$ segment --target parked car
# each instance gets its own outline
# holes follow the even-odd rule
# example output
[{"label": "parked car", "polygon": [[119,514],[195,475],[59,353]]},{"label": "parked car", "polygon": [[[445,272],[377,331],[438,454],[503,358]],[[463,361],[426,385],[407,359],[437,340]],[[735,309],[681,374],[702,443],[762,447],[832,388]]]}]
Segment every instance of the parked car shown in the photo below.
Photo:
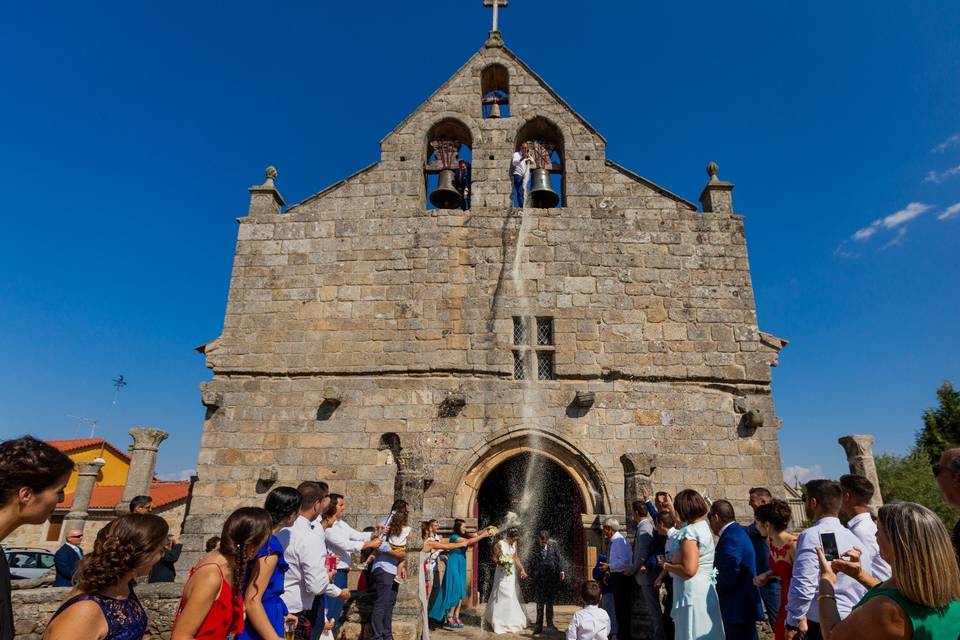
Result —
[{"label": "parked car", "polygon": [[10,547],[4,550],[12,579],[24,579],[39,578],[51,571],[54,566],[54,554],[44,549],[36,548]]}]

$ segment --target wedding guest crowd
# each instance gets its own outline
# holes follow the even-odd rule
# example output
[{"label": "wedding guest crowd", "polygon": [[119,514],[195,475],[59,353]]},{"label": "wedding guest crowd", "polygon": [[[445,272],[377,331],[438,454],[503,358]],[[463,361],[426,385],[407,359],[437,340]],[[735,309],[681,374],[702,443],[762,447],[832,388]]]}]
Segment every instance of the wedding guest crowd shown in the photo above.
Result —
[{"label": "wedding guest crowd", "polygon": [[[807,482],[802,495],[810,526],[793,536],[790,506],[762,486],[749,490],[752,523],[742,527],[730,500],[711,501],[689,488],[672,497],[662,490],[631,503],[632,541],[626,537],[617,518],[606,518],[602,528],[606,542],[590,580],[581,583],[582,604],[566,631],[567,640],[631,640],[634,636],[656,640],[756,640],[759,626],[768,624],[778,640],[916,639],[953,640],[960,637],[960,570],[957,553],[959,524],[951,534],[932,511],[914,503],[893,503],[880,507],[875,518],[869,506],[876,489],[867,479],[853,474]],[[241,507],[226,517],[220,535],[207,540],[205,554],[188,572],[171,631],[171,640],[290,640],[315,640],[342,619],[343,605],[353,594],[347,586],[354,554],[359,554],[364,568],[358,584],[370,590],[373,606],[370,622],[373,640],[392,640],[392,616],[399,586],[405,579],[409,507],[397,499],[388,518],[361,533],[343,521],[347,499],[319,481],[304,481],[297,488],[282,486],[270,490],[262,507]],[[147,611],[135,593],[138,580],[173,581],[180,548],[164,520],[152,514],[149,497],[131,500],[130,511],[99,530],[90,553],[81,551],[82,530],[69,529],[55,559],[56,583],[71,588],[46,625],[43,640],[141,640],[148,626]],[[0,541],[25,524],[43,524],[60,501],[75,463],[59,450],[30,436],[0,443]],[[421,522],[419,597],[425,614],[453,632],[462,628],[460,609],[466,594],[466,548],[495,533],[493,528],[471,533],[459,519],[448,541],[440,539],[436,519]],[[556,587],[567,575],[557,545],[544,530],[528,554],[538,609],[534,633],[552,629]],[[960,508],[960,449],[950,449],[932,469],[945,500]],[[0,554],[0,640],[13,640],[15,631],[9,572],[4,554]],[[512,529],[500,546],[517,554],[509,563],[497,557],[505,588],[527,576],[515,547],[519,534]],[[447,564],[442,581],[435,578],[441,553]]]}]

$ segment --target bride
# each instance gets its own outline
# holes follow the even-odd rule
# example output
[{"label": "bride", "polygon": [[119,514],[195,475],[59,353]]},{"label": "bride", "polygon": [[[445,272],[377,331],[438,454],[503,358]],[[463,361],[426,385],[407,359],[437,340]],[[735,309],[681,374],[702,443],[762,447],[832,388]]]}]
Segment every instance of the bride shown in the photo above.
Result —
[{"label": "bride", "polygon": [[525,611],[520,601],[519,579],[528,577],[521,563],[518,545],[519,531],[513,527],[507,531],[506,538],[498,542],[494,549],[494,558],[496,566],[491,594],[483,618],[496,634],[511,633],[518,633],[528,626],[529,622]]}]

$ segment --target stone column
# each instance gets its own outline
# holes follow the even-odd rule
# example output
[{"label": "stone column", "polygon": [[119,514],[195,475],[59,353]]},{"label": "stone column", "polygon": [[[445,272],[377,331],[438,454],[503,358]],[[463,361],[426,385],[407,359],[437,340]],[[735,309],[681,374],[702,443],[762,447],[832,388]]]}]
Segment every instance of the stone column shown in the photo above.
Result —
[{"label": "stone column", "polygon": [[652,454],[636,453],[624,453],[620,459],[624,469],[624,502],[626,521],[631,528],[634,524],[632,514],[632,505],[633,501],[642,499],[644,486],[649,492],[652,487],[652,474],[656,467],[656,456]]},{"label": "stone column", "polygon": [[875,439],[870,435],[849,435],[839,438],[838,442],[845,450],[850,473],[866,477],[875,486],[875,492],[869,506],[875,512],[883,503],[880,484],[872,452],[872,445]]},{"label": "stone column", "polygon": [[65,517],[61,530],[61,535],[71,529],[83,530],[85,522],[88,517],[88,510],[91,500],[93,490],[100,472],[105,463],[101,457],[89,462],[82,462],[78,464],[78,475],[72,503],[71,509]]},{"label": "stone column", "polygon": [[117,514],[129,513],[129,503],[136,495],[149,495],[150,486],[155,472],[157,452],[162,441],[166,439],[169,434],[161,429],[150,427],[136,427],[129,430],[129,434],[133,437],[134,442],[130,450],[130,465],[126,483],[121,501],[116,508]]}]

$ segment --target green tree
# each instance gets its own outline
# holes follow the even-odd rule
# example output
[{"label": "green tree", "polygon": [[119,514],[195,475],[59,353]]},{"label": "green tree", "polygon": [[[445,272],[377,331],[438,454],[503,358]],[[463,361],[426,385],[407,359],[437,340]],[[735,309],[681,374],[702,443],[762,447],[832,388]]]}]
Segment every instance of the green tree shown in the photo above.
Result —
[{"label": "green tree", "polygon": [[880,454],[875,460],[884,501],[889,502],[897,500],[919,503],[933,510],[951,530],[958,518],[958,512],[945,503],[941,496],[935,479],[932,473],[927,453],[921,447],[916,447],[903,457],[890,454]]},{"label": "green tree", "polygon": [[924,426],[917,436],[917,446],[925,452],[931,463],[937,462],[944,450],[960,444],[960,393],[949,381],[945,381],[936,392],[940,407],[927,409],[923,415]]}]

